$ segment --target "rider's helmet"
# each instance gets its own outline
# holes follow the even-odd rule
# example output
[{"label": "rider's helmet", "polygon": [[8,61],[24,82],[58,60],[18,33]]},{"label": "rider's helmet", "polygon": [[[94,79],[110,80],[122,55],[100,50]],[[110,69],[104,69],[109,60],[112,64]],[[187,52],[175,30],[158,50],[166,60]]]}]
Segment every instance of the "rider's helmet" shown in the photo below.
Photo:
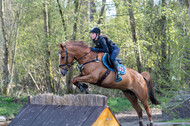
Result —
[{"label": "rider's helmet", "polygon": [[93,27],[90,31],[89,33],[95,33],[100,35],[101,31],[98,27]]}]

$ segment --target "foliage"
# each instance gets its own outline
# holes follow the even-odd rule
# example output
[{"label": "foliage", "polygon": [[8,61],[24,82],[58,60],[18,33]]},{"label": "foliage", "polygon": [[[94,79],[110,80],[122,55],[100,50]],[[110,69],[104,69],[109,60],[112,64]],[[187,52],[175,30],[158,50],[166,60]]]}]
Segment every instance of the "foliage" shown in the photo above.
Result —
[{"label": "foliage", "polygon": [[27,97],[15,98],[17,97],[9,97],[0,95],[0,115],[1,115],[12,118],[20,111],[23,106],[23,105],[27,103]]},{"label": "foliage", "polygon": [[[114,1],[113,5],[106,4],[106,9],[107,11],[114,7],[116,11],[116,15],[109,15],[104,14],[102,22],[98,24],[100,9],[102,6],[101,2],[95,1],[96,8],[96,12],[94,15],[94,20],[90,22],[89,15],[89,0],[78,0],[79,4],[79,9],[77,15],[74,14],[74,0],[59,0],[65,21],[66,31],[64,30],[62,21],[57,2],[52,0],[46,1],[48,5],[50,37],[49,36],[48,42],[44,30],[44,7],[44,1],[38,0],[12,0],[11,3],[6,3],[8,9],[4,11],[15,16],[5,15],[8,21],[6,23],[10,46],[10,55],[9,59],[10,65],[13,69],[11,87],[12,89],[10,94],[15,94],[19,91],[31,93],[38,93],[47,92],[46,75],[46,69],[45,64],[47,63],[46,54],[47,47],[45,45],[47,44],[50,51],[50,56],[53,82],[56,94],[64,94],[66,89],[65,84],[65,78],[61,77],[58,70],[58,42],[63,42],[72,39],[73,30],[73,26],[75,22],[75,16],[78,16],[76,39],[85,41],[89,46],[92,43],[89,36],[89,29],[94,26],[98,26],[102,29],[102,33],[108,35],[112,41],[116,43],[121,49],[119,57],[123,58],[123,64],[130,68],[137,70],[136,57],[134,52],[134,48],[139,48],[143,70],[151,72],[156,92],[168,97],[172,96],[175,91],[180,90],[189,90],[190,66],[189,50],[190,46],[189,42],[190,38],[190,25],[186,6],[183,6],[176,0],[167,1],[166,7],[162,5],[160,0],[157,3],[151,4],[152,0],[139,0],[133,1],[132,5],[136,26],[137,39],[139,44],[135,46],[132,40],[132,35],[128,10],[129,8],[128,3],[124,3],[124,1]],[[107,95],[117,93],[118,91],[112,91],[91,87],[94,92]],[[166,56],[164,61],[163,59],[161,44],[165,43],[165,50]],[[14,44],[16,48],[15,58],[13,58]],[[80,73],[74,69],[74,76]],[[34,80],[39,87],[39,91],[34,83]],[[29,75],[29,74],[30,72],[34,79],[33,81]],[[0,79],[3,80],[2,72],[0,75]],[[17,27],[12,27],[12,24],[16,24]],[[161,19],[165,17],[164,21]],[[162,69],[165,68],[166,72]],[[4,52],[1,49],[0,52]]]},{"label": "foliage", "polygon": [[131,104],[126,98],[116,97],[110,97],[108,100],[108,105],[114,113],[122,112],[126,111],[133,110],[133,108]]}]

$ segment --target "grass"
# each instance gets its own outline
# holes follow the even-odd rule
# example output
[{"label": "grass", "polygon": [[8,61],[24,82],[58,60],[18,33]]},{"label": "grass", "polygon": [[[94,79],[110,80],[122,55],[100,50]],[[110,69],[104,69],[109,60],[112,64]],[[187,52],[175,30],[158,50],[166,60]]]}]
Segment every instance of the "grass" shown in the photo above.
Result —
[{"label": "grass", "polygon": [[170,121],[166,121],[168,122],[172,122],[173,124],[173,122],[177,123],[181,122],[179,123],[184,122],[190,122],[190,119],[188,118],[186,119],[174,119]]},{"label": "grass", "polygon": [[[27,96],[19,98],[7,96],[4,96],[0,95],[0,115],[2,116],[11,117],[9,118],[14,118],[15,116],[27,102]],[[113,98],[115,97],[110,97],[108,100],[108,105],[114,113],[117,113],[125,111],[133,110],[133,108],[130,103],[126,98],[117,97]]]},{"label": "grass", "polygon": [[[1,96],[0,94],[0,116],[2,116],[2,115],[7,117],[14,118],[14,117],[21,109],[27,102],[27,96],[24,96],[20,98],[13,97],[7,96]],[[108,105],[114,113],[119,113],[121,112],[134,110],[134,109],[129,101],[124,97],[109,97],[108,100]],[[162,104],[162,106],[156,106],[150,104],[151,107],[154,107],[161,108],[166,105],[171,98],[164,97],[158,96],[157,96],[159,102],[160,101]],[[190,122],[190,119],[175,119],[171,121],[168,122]],[[142,105],[141,107],[143,108]]]},{"label": "grass", "polygon": [[117,113],[126,111],[133,110],[133,108],[131,104],[126,98],[118,97],[112,98],[114,97],[110,97],[109,99],[108,97],[108,105],[114,113]]},{"label": "grass", "polygon": [[0,114],[1,116],[5,116],[10,118],[14,118],[15,115],[20,111],[23,106],[23,105],[27,103],[27,97],[18,98],[6,96],[1,96],[0,94]]},{"label": "grass", "polygon": [[[120,97],[109,97],[108,100],[108,105],[114,113],[117,113],[125,111],[129,111],[134,110],[134,109],[131,104],[128,100],[127,98],[123,97],[124,98]],[[152,108],[155,107],[153,108],[158,108],[160,109],[168,103],[168,100],[169,102],[171,98],[164,97],[158,96],[157,96],[159,103],[160,101],[162,105],[152,105],[150,101],[149,102],[150,107]],[[140,102],[140,104],[141,107],[144,111],[144,108]]]}]

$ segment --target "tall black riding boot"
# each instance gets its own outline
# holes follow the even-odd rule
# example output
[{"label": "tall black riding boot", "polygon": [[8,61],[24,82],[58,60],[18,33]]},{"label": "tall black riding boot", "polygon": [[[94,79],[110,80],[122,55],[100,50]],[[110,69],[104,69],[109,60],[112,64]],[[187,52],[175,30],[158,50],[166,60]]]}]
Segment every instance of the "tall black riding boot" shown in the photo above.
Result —
[{"label": "tall black riding boot", "polygon": [[113,62],[114,68],[116,75],[116,81],[118,82],[122,80],[121,76],[119,75],[118,64],[116,60],[114,61]]}]

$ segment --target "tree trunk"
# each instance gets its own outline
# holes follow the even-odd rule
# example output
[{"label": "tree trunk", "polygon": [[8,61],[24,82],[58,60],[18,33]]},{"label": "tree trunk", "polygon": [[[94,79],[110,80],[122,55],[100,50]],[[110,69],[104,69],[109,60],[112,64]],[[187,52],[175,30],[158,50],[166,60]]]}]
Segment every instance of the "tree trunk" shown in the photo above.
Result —
[{"label": "tree trunk", "polygon": [[[136,31],[136,27],[135,20],[132,8],[132,4],[131,0],[128,0],[129,3],[127,4],[129,5],[128,9],[130,21],[131,29],[132,33],[132,37],[134,44],[134,50],[136,58],[137,68],[139,73],[143,72],[142,71],[141,59],[140,61],[141,58],[140,53],[140,48],[137,40]],[[126,2],[126,0],[125,0],[125,4]]]},{"label": "tree trunk", "polygon": [[[94,20],[94,15],[96,12],[95,0],[90,0],[90,22],[93,22]],[[90,44],[93,48],[94,44],[92,41]]]},{"label": "tree trunk", "polygon": [[[76,0],[74,1],[75,7],[75,9],[74,14],[75,12],[74,16],[75,14],[74,20],[73,31],[72,40],[76,40],[77,25],[78,20],[78,16],[77,11],[78,13],[78,7],[79,3],[78,2],[80,1]],[[69,93],[73,93],[73,85],[71,80],[73,77],[73,66],[72,66],[69,71],[66,77],[66,79],[67,91],[65,92]]]},{"label": "tree trunk", "polygon": [[[166,16],[164,15],[161,16],[161,20],[160,22],[161,24],[160,29],[162,37],[161,44],[161,61],[159,67],[160,65],[160,69],[163,74],[162,76],[164,79],[164,80],[168,82],[169,80],[169,71],[165,65],[166,64],[167,56],[167,52],[166,54],[167,50],[167,46],[166,31]],[[162,7],[165,7],[166,5],[166,0],[162,0]]]},{"label": "tree trunk", "polygon": [[190,20],[190,0],[188,0],[187,5],[188,10],[189,22]]},{"label": "tree trunk", "polygon": [[103,15],[104,13],[106,0],[102,0],[102,5],[100,13],[98,22],[96,23],[99,24],[100,24],[103,19]]},{"label": "tree trunk", "polygon": [[10,94],[9,93],[9,87],[8,89],[9,85],[8,87],[10,81],[10,77],[8,76],[10,76],[9,65],[9,52],[8,43],[7,34],[5,28],[5,24],[4,9],[5,2],[4,0],[0,0],[0,16],[1,20],[2,32],[3,36],[1,37],[3,37],[4,51],[3,67],[3,80],[4,78],[3,82],[4,86],[3,93],[6,95]]},{"label": "tree trunk", "polygon": [[[119,4],[118,5],[119,1],[117,0],[113,0],[113,1],[115,5],[116,10],[116,14],[117,16],[120,15],[120,11]],[[124,1],[126,4],[126,0]]]},{"label": "tree trunk", "polygon": [[46,59],[45,63],[46,61],[45,66],[46,80],[46,84],[48,88],[48,92],[54,92],[55,90],[54,91],[54,86],[52,80],[53,76],[52,78],[51,63],[50,55],[52,54],[50,54],[49,43],[48,45],[49,41],[50,34],[49,23],[49,19],[48,4],[47,6],[46,1],[44,1],[44,22],[45,38],[46,38],[44,43],[47,43],[45,44],[46,52],[46,58],[44,59]]},{"label": "tree trunk", "polygon": [[62,9],[61,8],[60,1],[58,0],[57,1],[59,8],[59,10],[62,21],[63,28],[65,33],[65,38],[67,41],[67,35],[66,31],[67,31],[64,18]]},{"label": "tree trunk", "polygon": [[185,4],[187,6],[188,16],[190,21],[190,0],[179,0],[179,2],[182,10],[184,7]]},{"label": "tree trunk", "polygon": [[75,7],[75,12],[74,10],[75,15],[74,20],[73,31],[72,40],[76,40],[77,24],[78,20],[78,16],[77,11],[78,13],[78,7],[79,3],[78,2],[80,1],[76,0],[74,1]]},{"label": "tree trunk", "polygon": [[94,15],[96,12],[95,0],[90,0],[90,22],[93,22],[94,20]]}]

